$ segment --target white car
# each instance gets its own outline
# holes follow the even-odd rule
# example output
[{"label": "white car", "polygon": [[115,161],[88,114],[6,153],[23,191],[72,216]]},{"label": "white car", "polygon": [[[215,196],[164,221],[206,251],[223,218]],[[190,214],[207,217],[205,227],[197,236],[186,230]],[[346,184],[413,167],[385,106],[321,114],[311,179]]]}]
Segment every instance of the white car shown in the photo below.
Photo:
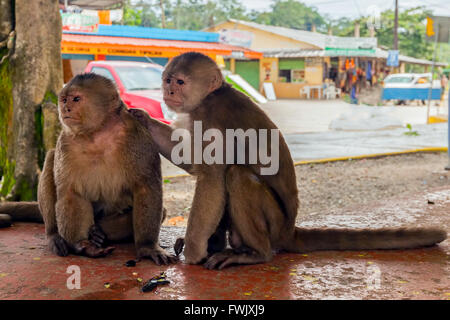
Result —
[{"label": "white car", "polygon": [[[393,74],[386,77],[384,81],[382,100],[398,100],[400,103],[406,100],[428,100],[429,91],[431,83],[431,73],[424,73],[420,74],[412,73],[403,73],[401,74]],[[439,100],[441,88],[439,79],[432,82],[432,89],[431,100]]]}]

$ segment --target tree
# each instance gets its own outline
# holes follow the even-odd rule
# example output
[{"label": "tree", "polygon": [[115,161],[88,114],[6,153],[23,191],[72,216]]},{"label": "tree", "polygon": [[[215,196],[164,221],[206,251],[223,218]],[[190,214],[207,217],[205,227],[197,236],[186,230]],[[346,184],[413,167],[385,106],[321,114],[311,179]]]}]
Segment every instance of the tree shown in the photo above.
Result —
[{"label": "tree", "polygon": [[130,0],[124,1],[123,12],[123,24],[132,26],[155,27],[161,27],[160,18],[157,14],[154,9],[155,5],[148,1],[140,1],[132,4]]},{"label": "tree", "polygon": [[[231,18],[242,19],[246,19],[245,9],[238,0],[172,0],[174,1],[164,0],[163,3],[166,28],[185,30],[200,30]],[[161,23],[162,19],[160,7],[160,0],[143,0],[135,1],[127,0],[124,5],[124,13],[123,24],[128,25],[135,25],[162,28]]]},{"label": "tree", "polygon": [[[399,12],[399,20],[398,36],[399,50],[401,54],[424,59],[432,59],[433,48],[431,43],[426,41],[425,31],[426,27],[425,22],[426,16],[432,14],[423,7],[416,7]],[[378,40],[378,45],[393,49],[394,10],[387,10],[381,13],[381,27],[376,30],[376,36]],[[357,20],[341,19],[333,23],[333,34],[340,36],[354,36],[354,25]],[[367,26],[368,17],[363,17],[358,20],[360,23],[360,37],[369,37],[369,30]]]},{"label": "tree", "polygon": [[318,13],[316,8],[308,6],[295,0],[275,0],[271,7],[272,7],[272,12],[264,12],[258,15],[252,14],[254,16],[253,21],[258,23],[304,30],[311,30],[313,25],[317,26],[317,30],[326,31],[326,23],[323,17]]},{"label": "tree", "polygon": [[0,173],[1,179],[0,194],[12,200],[29,200],[36,199],[36,189],[38,176],[41,168],[46,150],[54,146],[58,129],[56,113],[57,94],[63,86],[61,51],[61,19],[57,0],[39,1],[17,0],[13,1],[5,0],[0,0],[0,44],[9,38],[9,45],[0,47],[0,120],[2,124],[0,134]]}]

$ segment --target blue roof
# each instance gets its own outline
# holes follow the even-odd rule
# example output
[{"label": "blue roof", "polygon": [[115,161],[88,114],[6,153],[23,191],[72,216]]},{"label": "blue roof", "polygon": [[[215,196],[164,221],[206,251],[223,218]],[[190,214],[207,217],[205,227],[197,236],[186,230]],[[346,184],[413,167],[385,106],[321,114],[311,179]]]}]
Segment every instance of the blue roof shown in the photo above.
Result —
[{"label": "blue roof", "polygon": [[159,39],[168,40],[197,41],[202,42],[218,42],[219,38],[219,34],[217,33],[197,31],[151,28],[135,26],[109,25],[99,25],[97,32],[83,32],[63,31],[64,33],[79,34],[84,34],[104,36],[129,37],[134,38]]}]

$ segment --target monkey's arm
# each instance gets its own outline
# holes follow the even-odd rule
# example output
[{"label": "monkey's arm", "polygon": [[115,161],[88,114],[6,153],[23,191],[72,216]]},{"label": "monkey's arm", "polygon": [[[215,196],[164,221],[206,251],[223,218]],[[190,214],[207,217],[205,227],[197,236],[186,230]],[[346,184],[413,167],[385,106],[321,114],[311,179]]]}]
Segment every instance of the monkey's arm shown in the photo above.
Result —
[{"label": "monkey's arm", "polygon": [[[158,120],[152,118],[144,111],[140,109],[129,109],[128,112],[132,114],[143,126],[150,130],[152,138],[155,143],[158,147],[158,151],[166,158],[173,163],[171,154],[173,148],[180,142],[171,140],[173,130],[172,127]],[[185,163],[178,164],[174,164],[188,172],[192,174],[192,164],[183,164]]]},{"label": "monkey's arm", "polygon": [[59,186],[57,190],[57,201],[55,207],[58,234],[76,254],[83,255],[90,257],[100,257],[105,256],[113,251],[115,247],[100,248],[92,241],[88,240],[90,232],[94,226],[94,219],[93,208],[91,202],[85,199],[73,191],[70,186],[63,187]]},{"label": "monkey's arm", "polygon": [[133,226],[135,242],[138,258],[146,257],[152,259],[157,265],[173,263],[177,261],[177,257],[170,255],[163,249],[159,245],[159,233],[163,216],[162,199],[162,190],[151,190],[162,187],[158,186],[154,182],[153,186],[143,183],[137,183],[133,192]]},{"label": "monkey's arm", "polygon": [[219,168],[214,168],[214,172],[204,173],[198,177],[193,202],[188,221],[187,231],[185,237],[185,246],[184,253],[186,263],[193,264],[200,263],[203,259],[207,257],[208,239],[213,235],[219,224],[224,213],[225,203],[225,186],[224,175]]},{"label": "monkey's arm", "polygon": [[44,220],[46,234],[48,237],[58,233],[57,227],[55,207],[56,203],[56,190],[53,171],[54,165],[54,157],[55,151],[54,149],[47,152],[42,172],[39,178],[38,189],[38,200],[39,208]]},{"label": "monkey's arm", "polygon": [[42,172],[39,178],[38,189],[38,201],[39,209],[44,221],[46,234],[48,241],[48,245],[51,251],[59,256],[67,256],[69,253],[69,245],[58,233],[55,208],[56,204],[56,189],[53,170],[54,168],[54,160],[55,150],[53,149],[47,152]]}]

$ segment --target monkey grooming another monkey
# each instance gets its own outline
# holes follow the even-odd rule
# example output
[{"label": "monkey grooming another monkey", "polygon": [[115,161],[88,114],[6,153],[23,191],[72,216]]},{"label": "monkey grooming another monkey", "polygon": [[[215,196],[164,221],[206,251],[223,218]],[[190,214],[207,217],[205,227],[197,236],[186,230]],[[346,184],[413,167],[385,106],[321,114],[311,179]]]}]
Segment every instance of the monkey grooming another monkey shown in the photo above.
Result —
[{"label": "monkey grooming another monkey", "polygon": [[50,249],[59,256],[67,256],[70,252],[91,257],[98,257],[108,255],[114,248],[105,246],[105,238],[112,241],[134,239],[138,258],[149,257],[157,264],[168,264],[176,261],[177,257],[170,255],[159,246],[159,233],[163,218],[160,158],[149,131],[136,120],[123,103],[113,82],[102,76],[90,73],[75,76],[63,89],[59,95],[59,116],[62,128],[55,150],[50,150],[47,154],[38,186],[38,202],[7,202],[0,205],[0,213],[11,215],[14,220],[29,220],[38,221],[43,218]]},{"label": "monkey grooming another monkey", "polygon": [[[223,147],[223,153],[226,163],[195,161],[195,142],[190,144],[190,152],[183,151],[183,158],[190,158],[188,162],[173,161],[172,154],[180,142],[170,139],[177,128],[185,128],[195,137],[195,129],[199,122],[204,133],[211,129],[219,130],[225,137],[227,130],[277,130],[276,126],[258,106],[244,94],[234,89],[224,81],[221,71],[213,60],[201,53],[189,52],[173,58],[166,67],[163,76],[163,91],[165,103],[174,111],[185,116],[172,127],[149,117],[141,110],[131,110],[149,130],[162,155],[190,173],[197,176],[195,193],[189,217],[185,238],[177,241],[175,248],[178,254],[184,248],[185,261],[190,264],[204,263],[205,268],[222,268],[231,264],[251,264],[271,261],[274,251],[301,252],[320,250],[400,249],[429,246],[442,241],[447,237],[443,229],[393,229],[371,230],[309,229],[295,227],[298,205],[298,193],[293,161],[283,136],[279,133],[278,150],[271,150],[272,155],[278,153],[279,159],[278,171],[274,174],[261,174],[263,166],[262,161],[255,163],[228,163],[229,158],[236,160],[236,154],[229,157],[230,149]],[[252,146],[245,145],[245,159],[249,159]],[[226,231],[231,249],[226,249]],[[266,146],[270,146],[273,138],[268,136]],[[261,149],[258,143],[257,149],[259,156]]]}]

